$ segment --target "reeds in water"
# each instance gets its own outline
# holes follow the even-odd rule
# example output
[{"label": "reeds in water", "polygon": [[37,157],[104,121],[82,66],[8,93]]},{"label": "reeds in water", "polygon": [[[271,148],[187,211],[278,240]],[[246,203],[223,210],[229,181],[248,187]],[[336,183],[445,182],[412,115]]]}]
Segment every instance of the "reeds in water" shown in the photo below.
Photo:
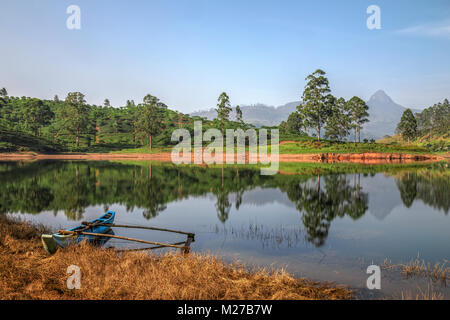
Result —
[{"label": "reeds in water", "polygon": [[226,236],[230,236],[235,239],[250,240],[255,240],[260,241],[263,248],[270,248],[275,249],[284,247],[289,248],[294,247],[300,243],[305,243],[304,230],[297,226],[290,226],[288,227],[281,225],[274,227],[269,227],[259,224],[250,223],[247,225],[237,226],[232,226],[228,227],[215,225],[213,231],[218,234],[221,234]]},{"label": "reeds in water", "polygon": [[401,274],[407,278],[414,276],[419,277],[426,277],[434,281],[440,281],[443,285],[447,286],[450,280],[450,267],[448,267],[448,260],[444,260],[443,262],[437,262],[433,264],[425,261],[418,256],[417,258],[405,264],[394,264],[389,260],[385,259],[383,265],[383,269],[390,270],[399,270]]}]

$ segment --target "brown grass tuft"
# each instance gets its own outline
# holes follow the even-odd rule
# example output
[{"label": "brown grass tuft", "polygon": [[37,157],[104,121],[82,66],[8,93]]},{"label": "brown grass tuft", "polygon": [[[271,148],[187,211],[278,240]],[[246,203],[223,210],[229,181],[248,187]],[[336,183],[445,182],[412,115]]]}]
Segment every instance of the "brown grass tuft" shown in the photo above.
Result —
[{"label": "brown grass tuft", "polygon": [[407,278],[414,276],[419,277],[428,278],[434,281],[440,281],[443,285],[447,285],[448,281],[450,281],[450,267],[447,266],[448,261],[438,262],[434,264],[428,263],[420,259],[419,254],[416,259],[409,262],[405,264],[393,264],[386,259],[383,264],[383,268],[387,270],[399,270],[401,274]]},{"label": "brown grass tuft", "polygon": [[[77,246],[59,251],[50,257],[41,246],[40,237],[42,231],[24,222],[13,220],[0,216],[0,298],[5,299],[347,299],[351,297],[351,291],[347,289],[295,278],[283,271],[270,272],[263,270],[251,272],[239,264],[227,265],[214,256],[195,254],[186,255],[171,253],[163,255],[150,254],[143,252],[133,252],[119,253],[111,249],[101,249],[86,245]],[[69,290],[66,286],[67,275],[66,270],[69,265],[78,265],[81,270],[81,290]]]},{"label": "brown grass tuft", "polygon": [[413,293],[410,291],[402,292],[401,295],[401,299],[404,300],[444,300],[444,296],[442,293],[436,292],[430,284],[429,283],[425,290],[421,289],[423,288],[418,287],[418,291],[417,293]]}]

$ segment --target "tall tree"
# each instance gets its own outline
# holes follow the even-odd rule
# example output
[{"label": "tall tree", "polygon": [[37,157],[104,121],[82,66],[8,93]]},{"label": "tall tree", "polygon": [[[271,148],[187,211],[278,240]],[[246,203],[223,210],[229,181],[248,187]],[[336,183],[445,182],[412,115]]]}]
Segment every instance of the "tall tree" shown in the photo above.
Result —
[{"label": "tall tree", "polygon": [[217,109],[215,109],[217,113],[217,119],[219,122],[221,126],[222,130],[222,139],[224,138],[225,126],[225,125],[229,120],[229,116],[232,109],[231,107],[230,100],[228,96],[225,92],[222,92],[219,97],[218,100]]},{"label": "tall tree", "polygon": [[67,95],[65,101],[66,107],[63,114],[64,120],[64,124],[66,129],[74,134],[76,138],[76,145],[78,148],[81,135],[87,132],[90,121],[89,117],[90,109],[86,102],[82,93],[78,92],[72,92]]},{"label": "tall tree", "polygon": [[109,99],[106,98],[104,101],[104,106],[106,107],[110,107],[111,106],[110,103]]},{"label": "tall tree", "polygon": [[369,121],[369,115],[368,110],[369,108],[365,102],[360,98],[354,95],[348,102],[348,107],[350,114],[351,122],[351,126],[354,130],[354,141],[356,144],[356,139],[358,135],[358,142],[360,142],[360,132],[363,126],[363,124]]},{"label": "tall tree", "polygon": [[148,137],[149,145],[149,149],[152,150],[152,137],[160,133],[163,127],[162,122],[161,109],[159,99],[149,94],[144,97],[143,101],[143,105],[140,105],[138,111],[138,118],[136,122],[136,126],[138,131]]},{"label": "tall tree", "polygon": [[7,89],[6,91],[6,87],[5,89],[4,87],[0,89],[0,96],[2,96],[6,97],[8,94]]},{"label": "tall tree", "polygon": [[407,139],[408,143],[416,136],[417,132],[417,122],[415,117],[410,109],[406,109],[402,115],[401,119],[397,127],[397,132],[401,134],[404,139]]},{"label": "tall tree", "polygon": [[338,98],[332,105],[331,114],[327,121],[325,128],[326,132],[325,133],[326,136],[332,139],[341,141],[348,135],[351,128],[351,122],[349,110],[348,105],[344,98]]},{"label": "tall tree", "polygon": [[126,107],[121,109],[123,116],[122,116],[127,128],[129,128],[128,132],[131,132],[133,136],[133,141],[136,145],[137,139],[138,129],[137,124],[139,117],[139,108],[134,105],[130,103],[130,104],[127,103]]},{"label": "tall tree", "polygon": [[239,105],[237,105],[236,108],[236,121],[242,124],[243,122],[243,116],[242,111]]},{"label": "tall tree", "polygon": [[32,131],[33,135],[36,136],[40,135],[40,131],[41,127],[45,126],[50,124],[51,119],[55,116],[48,106],[43,104],[42,100],[35,98],[27,100],[24,106],[23,111],[23,117],[25,124],[26,128]]},{"label": "tall tree", "polygon": [[324,124],[327,120],[331,112],[331,108],[330,101],[331,97],[330,93],[329,82],[325,76],[325,72],[319,69],[304,79],[308,81],[303,92],[302,99],[302,103],[297,107],[298,111],[304,120],[304,124],[308,127],[316,129],[318,139],[320,142],[321,134],[321,130]]},{"label": "tall tree", "polygon": [[289,133],[298,135],[298,134],[302,133],[303,123],[303,119],[299,112],[294,112],[289,115],[289,116],[286,122],[286,131]]}]

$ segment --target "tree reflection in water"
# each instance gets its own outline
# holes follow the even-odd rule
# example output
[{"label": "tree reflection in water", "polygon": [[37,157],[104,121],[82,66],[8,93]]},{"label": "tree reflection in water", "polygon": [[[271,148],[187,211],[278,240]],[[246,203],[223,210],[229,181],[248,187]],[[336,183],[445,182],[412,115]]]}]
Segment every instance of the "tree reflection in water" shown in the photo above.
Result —
[{"label": "tree reflection in water", "polygon": [[323,177],[319,175],[314,179],[296,185],[289,189],[287,193],[290,200],[296,204],[296,208],[302,213],[302,220],[307,234],[308,240],[317,247],[323,246],[328,235],[329,229],[332,221],[337,217],[343,217],[347,215],[354,219],[361,217],[365,213],[368,208],[368,195],[362,191],[359,181],[351,185],[346,176],[341,174],[336,174]]},{"label": "tree reflection in water", "polygon": [[[45,211],[63,211],[69,220],[82,220],[85,209],[90,206],[102,205],[106,208],[113,204],[123,204],[128,212],[137,208],[143,209],[143,216],[147,219],[154,218],[166,209],[168,203],[181,200],[191,196],[204,196],[210,193],[216,197],[215,207],[218,220],[224,223],[228,220],[232,206],[230,194],[235,196],[235,209],[240,210],[246,192],[256,188],[282,190],[295,205],[301,216],[301,221],[305,228],[308,240],[316,246],[322,246],[327,239],[331,224],[336,217],[357,219],[364,215],[368,209],[368,194],[361,188],[361,173],[343,174],[338,173],[322,175],[318,171],[314,176],[310,173],[305,174],[287,175],[261,176],[259,170],[247,167],[233,168],[210,168],[194,166],[180,167],[170,164],[162,165],[145,162],[131,163],[59,161],[41,161],[29,163],[13,162],[0,163],[0,213],[28,213],[35,214]],[[450,202],[448,195],[449,186],[449,172],[446,164],[435,164],[431,168],[397,171],[393,173],[403,204],[409,208],[418,198],[428,205],[448,213]]]},{"label": "tree reflection in water", "polygon": [[439,166],[435,166],[434,170],[419,170],[408,172],[403,172],[396,175],[396,183],[404,205],[409,208],[415,200],[420,200],[427,205],[442,211],[447,215],[450,207],[450,198],[448,192],[450,189],[450,172],[448,169],[448,164],[446,163]]}]

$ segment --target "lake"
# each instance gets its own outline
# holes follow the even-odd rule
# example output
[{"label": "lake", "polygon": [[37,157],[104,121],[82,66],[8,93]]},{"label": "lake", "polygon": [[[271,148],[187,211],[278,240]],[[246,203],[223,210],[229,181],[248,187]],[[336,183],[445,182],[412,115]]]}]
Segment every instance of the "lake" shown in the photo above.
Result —
[{"label": "lake", "polygon": [[[443,263],[450,257],[450,219],[448,215],[450,204],[450,172],[447,163],[375,165],[280,163],[280,174],[263,177],[258,169],[247,166],[231,167],[176,166],[169,164],[147,162],[67,161],[38,161],[34,162],[0,162],[0,214],[6,214],[45,224],[55,229],[76,226],[82,221],[97,218],[109,209],[117,212],[115,223],[170,228],[196,233],[196,240],[192,245],[192,251],[215,254],[229,262],[237,260],[250,267],[284,268],[295,276],[347,285],[355,289],[357,298],[401,298],[405,296],[436,294],[450,299],[449,283],[424,277],[406,277],[396,270],[382,268],[381,290],[367,290],[367,267],[373,264],[378,265],[407,263],[418,258],[430,264]],[[130,229],[116,229],[114,234],[162,242],[184,241],[184,236],[161,232]],[[113,239],[107,242],[106,246],[138,248],[136,244]]]}]

